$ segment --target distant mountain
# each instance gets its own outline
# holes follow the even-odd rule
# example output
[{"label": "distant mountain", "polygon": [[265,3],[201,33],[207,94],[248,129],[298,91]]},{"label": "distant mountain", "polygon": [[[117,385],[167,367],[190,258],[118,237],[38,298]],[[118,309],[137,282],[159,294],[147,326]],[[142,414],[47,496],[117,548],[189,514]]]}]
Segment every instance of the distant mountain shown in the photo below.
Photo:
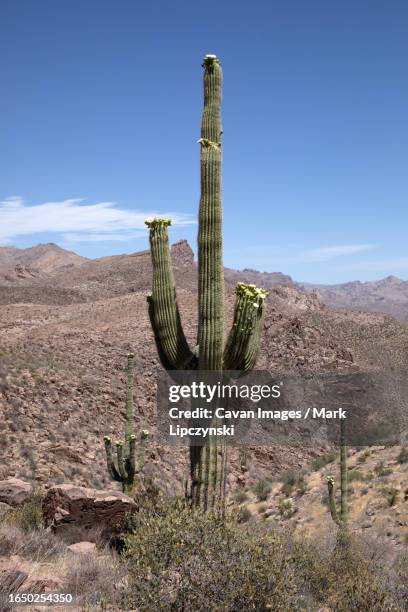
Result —
[{"label": "distant mountain", "polygon": [[386,278],[376,281],[366,281],[368,282],[355,281],[334,285],[321,285],[305,283],[297,285],[301,288],[309,292],[316,290],[322,302],[330,307],[371,312],[381,312],[391,315],[404,322],[408,322],[408,282],[400,279],[394,276],[387,276]]},{"label": "distant mountain", "polygon": [[[50,304],[69,304],[124,295],[131,292],[148,292],[151,287],[151,264],[149,251],[90,259],[82,257],[71,251],[64,250],[52,242],[25,249],[10,247],[0,247],[0,303],[39,302]],[[291,277],[280,272],[260,272],[253,269],[237,270],[225,267],[225,283],[230,290],[239,282],[252,283],[269,290],[282,286],[296,288],[307,293],[316,292],[323,304],[333,308],[389,314],[403,322],[408,322],[408,282],[391,275],[381,280],[365,282],[355,281],[333,285],[324,285],[294,282]],[[197,284],[197,272],[192,249],[186,240],[181,240],[171,246],[173,265],[179,289],[194,290]]]},{"label": "distant mountain", "polygon": [[239,282],[251,283],[264,288],[269,289],[277,285],[281,285],[293,287],[295,284],[291,277],[280,272],[261,272],[251,269],[236,270],[228,268],[225,268],[225,280],[236,283]]},{"label": "distant mountain", "polygon": [[65,250],[53,243],[47,243],[24,249],[20,249],[15,247],[0,247],[0,281],[13,282],[23,279],[34,279],[52,275],[66,268],[80,265],[88,259],[80,256],[73,252]]}]

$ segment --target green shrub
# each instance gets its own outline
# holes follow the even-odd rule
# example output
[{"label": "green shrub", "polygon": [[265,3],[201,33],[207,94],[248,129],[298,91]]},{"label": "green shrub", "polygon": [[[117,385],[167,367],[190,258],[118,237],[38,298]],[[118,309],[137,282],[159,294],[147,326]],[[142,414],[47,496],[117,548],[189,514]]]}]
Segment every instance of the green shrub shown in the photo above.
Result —
[{"label": "green shrub", "polygon": [[282,475],[282,480],[283,484],[281,488],[281,492],[287,497],[290,497],[295,490],[299,495],[303,495],[306,492],[307,488],[304,478],[304,472],[301,470],[296,471],[292,470],[289,470]]},{"label": "green shrub", "polygon": [[279,512],[282,517],[282,518],[287,519],[291,518],[297,511],[292,501],[288,499],[281,499],[278,504],[278,508]]},{"label": "green shrub", "polygon": [[43,528],[42,497],[41,493],[36,493],[27,501],[6,514],[3,519],[2,523],[15,526],[27,532],[33,530]]},{"label": "green shrub", "polygon": [[234,611],[271,609],[278,612],[290,610],[297,590],[297,576],[292,562],[287,538],[277,531],[268,530],[264,525],[238,525],[231,517],[224,520],[212,514],[189,509],[178,504],[168,507],[167,512],[153,515],[143,512],[139,513],[138,524],[134,534],[127,536],[126,560],[128,567],[129,610],[131,605],[142,612],[154,610]]},{"label": "green shrub", "polygon": [[335,449],[328,451],[314,459],[311,464],[311,468],[313,471],[317,471],[329,464],[334,462],[337,457]]},{"label": "green shrub", "polygon": [[265,501],[268,497],[271,491],[272,486],[271,485],[270,481],[266,479],[261,479],[254,485],[253,489],[254,493],[260,502],[261,501]]}]

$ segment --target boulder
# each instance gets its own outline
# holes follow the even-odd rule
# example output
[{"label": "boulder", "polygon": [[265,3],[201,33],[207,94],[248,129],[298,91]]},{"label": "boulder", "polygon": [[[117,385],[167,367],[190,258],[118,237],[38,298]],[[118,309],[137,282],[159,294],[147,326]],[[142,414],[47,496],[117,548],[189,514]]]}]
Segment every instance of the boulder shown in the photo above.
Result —
[{"label": "boulder", "polygon": [[0,502],[7,504],[14,507],[23,503],[29,499],[33,492],[33,488],[31,484],[16,478],[10,478],[5,480],[0,481]]},{"label": "boulder", "polygon": [[76,554],[82,555],[83,554],[92,554],[96,552],[96,543],[83,541],[73,544],[69,545],[68,548],[70,551]]},{"label": "boulder", "polygon": [[97,542],[101,537],[111,540],[122,532],[127,514],[137,509],[136,503],[129,497],[119,491],[111,490],[98,490],[67,484],[52,486],[48,491],[43,501],[43,512],[45,524],[51,528],[53,532],[68,544],[83,542]]}]

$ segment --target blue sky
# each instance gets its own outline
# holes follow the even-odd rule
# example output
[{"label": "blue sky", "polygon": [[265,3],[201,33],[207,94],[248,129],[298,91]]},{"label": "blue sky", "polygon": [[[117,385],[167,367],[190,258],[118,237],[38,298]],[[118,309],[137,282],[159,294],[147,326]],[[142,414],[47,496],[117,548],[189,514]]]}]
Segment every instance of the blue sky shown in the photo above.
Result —
[{"label": "blue sky", "polygon": [[28,246],[51,241],[89,257],[136,251],[148,247],[142,219],[156,212],[171,213],[175,221],[171,239],[187,238],[195,248],[199,191],[199,129],[202,104],[201,58],[208,52],[219,55],[224,69],[224,160],[223,181],[225,265],[233,267],[285,272],[302,281],[333,283],[355,279],[368,280],[394,274],[408,280],[407,226],[408,216],[408,76],[408,3],[401,0],[356,0],[206,1],[143,2],[136,0],[0,0],[0,128],[1,138],[0,245]]}]

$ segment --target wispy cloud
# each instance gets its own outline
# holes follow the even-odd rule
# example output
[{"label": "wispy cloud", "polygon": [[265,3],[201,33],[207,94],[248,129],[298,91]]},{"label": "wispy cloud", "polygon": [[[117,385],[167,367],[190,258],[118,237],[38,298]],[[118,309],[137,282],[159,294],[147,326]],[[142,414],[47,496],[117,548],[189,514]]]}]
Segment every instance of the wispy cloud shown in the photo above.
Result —
[{"label": "wispy cloud", "polygon": [[370,244],[351,244],[349,245],[341,245],[322,247],[309,250],[303,252],[298,255],[299,260],[307,262],[314,262],[325,261],[337,258],[367,251],[374,249],[376,245]]},{"label": "wispy cloud", "polygon": [[91,204],[86,204],[80,199],[68,199],[63,201],[29,205],[20,197],[10,197],[0,203],[0,244],[11,244],[18,236],[23,236],[46,233],[60,234],[63,242],[102,241],[124,241],[144,235],[145,229],[144,222],[146,218],[157,216],[165,216],[171,218],[173,225],[190,225],[196,222],[190,216],[174,212],[131,210],[120,208],[115,202],[102,202]]},{"label": "wispy cloud", "polygon": [[[283,254],[274,252],[273,248],[259,245],[255,247],[251,247],[246,250],[257,263],[258,265],[269,266],[274,266],[284,264],[304,264],[324,262],[339,258],[350,256],[375,249],[379,245],[371,244],[347,244],[345,245],[338,245],[319,247],[304,250],[293,247],[290,254]],[[285,247],[286,252],[289,247]]]},{"label": "wispy cloud", "polygon": [[382,273],[385,272],[389,274],[392,272],[399,271],[408,270],[408,257],[393,258],[369,261],[367,262],[357,262],[346,265],[342,265],[339,269],[345,271],[365,271]]}]

